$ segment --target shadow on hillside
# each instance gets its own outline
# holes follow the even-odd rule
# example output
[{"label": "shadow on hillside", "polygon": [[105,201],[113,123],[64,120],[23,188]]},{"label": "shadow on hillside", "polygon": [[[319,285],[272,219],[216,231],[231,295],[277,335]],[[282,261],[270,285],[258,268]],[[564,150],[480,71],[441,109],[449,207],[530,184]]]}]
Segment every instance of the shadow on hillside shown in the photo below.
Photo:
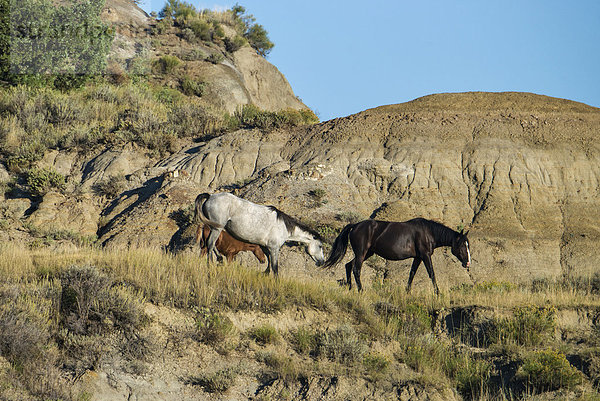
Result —
[{"label": "shadow on hillside", "polygon": [[[118,224],[123,216],[125,216],[134,209],[154,195],[162,186],[164,179],[161,175],[145,182],[142,187],[131,190],[124,191],[120,196],[113,200],[105,210],[101,213],[101,217],[105,217],[111,214],[119,204],[120,204],[126,199],[134,196],[138,196],[136,200],[120,212],[108,222],[99,228],[97,232],[98,238],[102,238],[102,236],[108,232]],[[113,236],[102,240],[103,247]]]}]

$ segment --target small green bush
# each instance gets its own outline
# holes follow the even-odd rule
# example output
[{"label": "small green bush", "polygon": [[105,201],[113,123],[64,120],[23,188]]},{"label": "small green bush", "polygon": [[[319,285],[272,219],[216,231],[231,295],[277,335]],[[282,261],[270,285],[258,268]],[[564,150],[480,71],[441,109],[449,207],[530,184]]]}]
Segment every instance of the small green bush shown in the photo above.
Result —
[{"label": "small green bush", "polygon": [[196,331],[199,341],[211,345],[217,345],[222,343],[230,336],[234,329],[233,323],[231,321],[228,317],[211,311],[209,309],[203,308],[199,312],[196,318]]},{"label": "small green bush", "polygon": [[274,350],[257,353],[257,359],[265,363],[279,379],[281,379],[286,382],[296,382],[300,376],[306,376],[299,361],[289,356]]},{"label": "small green bush", "polygon": [[304,355],[308,355],[314,352],[316,348],[317,344],[317,333],[314,331],[306,327],[299,327],[299,328],[291,332],[291,341],[292,346],[297,353]]},{"label": "small green bush", "polygon": [[468,355],[466,355],[448,359],[457,361],[456,368],[452,371],[450,376],[456,380],[458,390],[466,399],[479,399],[485,390],[490,377],[491,376],[492,366],[489,361],[474,359]]},{"label": "small green bush", "polygon": [[61,274],[60,278],[62,289],[60,301],[61,325],[70,332],[79,335],[94,335],[112,331],[118,331],[125,334],[129,334],[142,327],[146,324],[147,318],[143,310],[142,299],[136,294],[131,293],[121,286],[115,286],[110,278],[94,267],[90,266],[72,266]]},{"label": "small green bush", "polygon": [[201,97],[205,93],[206,83],[202,81],[194,79],[188,76],[186,76],[181,79],[180,83],[181,89],[183,93],[189,96],[196,96]]},{"label": "small green bush", "polygon": [[159,59],[155,60],[154,64],[156,69],[160,72],[166,74],[171,73],[182,63],[178,57],[171,55],[162,55]]},{"label": "small green bush", "polygon": [[408,304],[398,307],[389,308],[389,305],[381,305],[379,308],[379,312],[387,318],[389,324],[397,327],[395,331],[409,337],[413,337],[431,332],[432,328],[432,319],[428,306],[415,302],[409,302]]},{"label": "small green bush", "polygon": [[237,110],[234,114],[233,118],[236,122],[235,126],[241,126],[247,128],[258,128],[268,130],[287,127],[312,124],[318,122],[318,118],[309,110],[300,110],[288,109],[277,112],[265,111],[252,104],[246,104]]},{"label": "small green bush", "polygon": [[327,194],[326,190],[325,190],[321,188],[317,188],[308,192],[308,195],[313,198],[314,202],[317,207],[327,203]]},{"label": "small green bush", "polygon": [[190,380],[192,384],[200,385],[202,387],[208,392],[213,393],[222,393],[227,391],[234,383],[238,375],[238,373],[236,369],[230,367],[227,368],[208,373],[204,373]]},{"label": "small green bush", "polygon": [[521,367],[517,370],[517,378],[523,380],[537,392],[551,391],[563,388],[572,388],[577,385],[582,383],[583,378],[581,373],[569,363],[564,354],[551,349],[535,352],[526,356]]},{"label": "small green bush", "polygon": [[250,337],[258,343],[262,345],[271,344],[276,343],[279,339],[279,334],[273,326],[269,324],[259,326],[255,327],[249,331]]},{"label": "small green bush", "polygon": [[367,348],[363,341],[352,327],[348,325],[343,325],[333,330],[327,330],[320,333],[317,338],[317,356],[322,355],[333,361],[345,363],[352,363],[360,361],[365,353]]},{"label": "small green bush", "polygon": [[238,50],[249,43],[248,42],[243,36],[237,35],[236,36],[231,39],[232,38],[225,38],[225,45],[227,52],[232,53],[236,52]]},{"label": "small green bush", "polygon": [[[27,286],[0,284],[0,353],[10,364],[10,372],[11,380],[16,386],[23,387],[31,394],[36,394],[35,399],[70,399],[66,382],[63,378],[64,374],[59,367],[61,364],[59,351],[53,339],[53,334],[56,329],[56,310],[55,305],[56,287],[49,283],[43,285],[29,282]],[[24,397],[13,393],[8,399],[33,399],[33,397]],[[0,385],[0,399],[4,393],[7,383],[3,381]]]},{"label": "small green bush", "polygon": [[444,366],[443,361],[452,354],[448,348],[439,342],[419,341],[413,337],[408,337],[409,341],[405,345],[402,354],[399,359],[418,372],[424,372],[428,373],[435,372],[439,372],[444,370]]},{"label": "small green bush", "polygon": [[208,61],[212,63],[213,64],[219,64],[224,61],[225,57],[220,53],[212,53],[205,59]]},{"label": "small green bush", "polygon": [[391,363],[390,359],[384,355],[380,353],[373,353],[371,352],[364,356],[363,361],[363,365],[369,377],[370,377],[374,380],[378,379],[386,373]]},{"label": "small green bush", "polygon": [[206,59],[207,57],[205,53],[202,50],[198,49],[193,49],[183,55],[182,59],[186,61],[201,61]]},{"label": "small green bush", "polygon": [[526,306],[516,308],[513,313],[513,317],[501,319],[497,320],[495,330],[492,330],[490,337],[494,343],[513,343],[525,346],[534,346],[539,345],[546,339],[552,335],[556,326],[556,311],[554,307],[544,307]]},{"label": "small green bush", "polygon": [[66,180],[64,176],[58,173],[54,170],[50,168],[34,168],[26,171],[26,188],[33,196],[43,196],[52,189],[63,190],[66,184]]}]

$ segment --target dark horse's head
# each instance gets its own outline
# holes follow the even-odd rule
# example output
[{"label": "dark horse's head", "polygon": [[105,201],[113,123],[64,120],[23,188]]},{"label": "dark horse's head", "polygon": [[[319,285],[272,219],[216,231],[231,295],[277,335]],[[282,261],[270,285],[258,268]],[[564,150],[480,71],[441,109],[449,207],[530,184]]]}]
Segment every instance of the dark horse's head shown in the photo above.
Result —
[{"label": "dark horse's head", "polygon": [[468,231],[464,233],[461,231],[460,235],[455,238],[452,244],[451,252],[459,259],[463,266],[468,272],[471,262],[471,258],[469,244],[467,237]]}]

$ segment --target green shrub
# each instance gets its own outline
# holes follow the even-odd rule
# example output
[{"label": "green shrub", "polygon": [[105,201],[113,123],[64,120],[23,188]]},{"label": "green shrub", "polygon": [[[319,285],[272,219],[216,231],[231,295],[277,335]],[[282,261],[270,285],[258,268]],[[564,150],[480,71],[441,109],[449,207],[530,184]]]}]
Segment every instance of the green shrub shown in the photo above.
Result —
[{"label": "green shrub", "polygon": [[268,33],[262,25],[254,23],[256,20],[252,14],[246,14],[246,9],[238,4],[237,4],[232,7],[231,11],[237,31],[242,35],[256,51],[264,57],[271,51],[274,45],[268,37]]},{"label": "green shrub", "polygon": [[514,309],[512,317],[497,320],[495,329],[491,334],[492,342],[499,343],[513,343],[526,346],[535,346],[540,344],[546,339],[552,335],[556,326],[555,318],[556,316],[556,310],[552,307],[542,307],[527,306]]},{"label": "green shrub", "polygon": [[205,109],[197,104],[189,103],[178,103],[172,107],[171,112],[168,118],[168,129],[176,134],[179,138],[190,137],[201,137],[210,135],[216,132],[221,123],[216,117],[212,115]]},{"label": "green shrub", "polygon": [[542,292],[547,291],[550,289],[556,289],[579,292],[586,294],[594,294],[592,295],[600,294],[600,272],[596,272],[590,276],[584,276],[564,275],[556,280],[550,280],[546,278],[533,280],[531,286],[533,292]]},{"label": "green shrub", "polygon": [[447,360],[454,366],[448,370],[448,362],[446,365],[446,371],[449,376],[455,379],[456,383],[457,389],[466,399],[479,399],[485,390],[491,375],[492,367],[489,361],[474,359],[468,355],[454,357]]},{"label": "green shrub", "polygon": [[307,355],[314,352],[317,346],[317,333],[310,329],[306,327],[299,327],[299,328],[291,332],[291,341],[292,346],[296,352],[300,354]]},{"label": "green shrub", "polygon": [[60,279],[62,286],[62,291],[60,300],[61,324],[68,331],[78,335],[94,335],[116,330],[125,334],[129,334],[142,327],[146,324],[147,318],[144,312],[141,298],[136,294],[132,294],[121,286],[115,286],[107,276],[94,267],[88,266],[81,267],[73,266],[61,273]]},{"label": "green shrub", "polygon": [[154,92],[155,100],[160,103],[169,106],[174,106],[181,102],[183,98],[183,96],[180,91],[171,88],[165,87],[160,87]]},{"label": "green shrub", "polygon": [[186,76],[181,79],[180,84],[183,93],[189,96],[196,96],[201,97],[205,93],[206,83],[202,81],[194,79],[188,76]]},{"label": "green shrub", "polygon": [[267,324],[255,327],[248,332],[251,338],[261,345],[272,344],[278,341],[280,336],[275,328],[272,325]]},{"label": "green shrub", "polygon": [[252,104],[246,104],[235,112],[234,117],[242,127],[249,128],[258,128],[268,130],[314,123],[319,121],[312,112],[293,110],[295,109],[288,109],[277,112],[272,112],[263,110]]},{"label": "green shrub", "polygon": [[236,369],[230,367],[218,370],[208,373],[204,373],[190,380],[191,384],[199,385],[204,388],[207,392],[214,393],[222,393],[227,391],[234,383],[238,375],[238,373]]},{"label": "green shrub", "polygon": [[370,377],[374,380],[378,379],[386,373],[391,363],[390,359],[384,355],[380,353],[375,353],[371,352],[364,356],[363,361],[363,365],[369,377]]},{"label": "green shrub", "polygon": [[582,374],[568,362],[564,354],[553,350],[550,349],[541,351],[534,352],[526,356],[522,364],[517,371],[517,377],[523,380],[537,392],[551,391],[563,388],[572,388],[577,385],[582,383]]},{"label": "green shrub", "polygon": [[300,376],[306,376],[306,372],[302,371],[301,362],[289,356],[273,350],[257,353],[257,359],[265,363],[270,368],[277,378],[281,379],[286,382],[295,382]]},{"label": "green shrub", "polygon": [[363,341],[352,327],[348,325],[342,325],[333,330],[327,330],[320,333],[317,338],[317,347],[316,351],[318,356],[324,356],[333,361],[345,363],[353,363],[361,360],[367,348]]},{"label": "green shrub", "polygon": [[154,61],[156,62],[154,64],[156,69],[160,72],[166,74],[171,73],[182,63],[178,57],[171,55],[164,55]]},{"label": "green shrub", "polygon": [[187,25],[197,38],[204,41],[212,41],[212,25],[206,21],[201,19],[197,19],[188,23]]},{"label": "green shrub", "polygon": [[[56,329],[56,310],[54,304],[56,292],[56,287],[49,283],[42,285],[34,282],[26,286],[8,285],[0,285],[0,354],[10,362],[10,375],[15,385],[22,387],[37,399],[70,399],[68,386],[63,378],[64,374],[59,368],[61,364],[60,357],[56,344],[53,340],[53,334]],[[35,399],[32,397],[25,397],[13,393],[8,399]],[[6,382],[0,382],[0,399],[4,394]]]},{"label": "green shrub", "polygon": [[337,220],[346,224],[352,224],[361,221],[361,217],[358,213],[351,211],[346,211],[344,212],[339,213],[335,216],[336,220]]},{"label": "green shrub", "polygon": [[225,47],[228,53],[233,53],[235,52],[244,46],[248,44],[248,42],[243,36],[237,35],[232,38],[225,38]]},{"label": "green shrub", "polygon": [[244,36],[248,41],[251,46],[261,55],[265,57],[268,55],[274,46],[274,43],[269,39],[268,34],[266,30],[261,24],[255,24],[250,26],[244,35]]},{"label": "green shrub", "polygon": [[376,306],[379,313],[387,318],[388,325],[395,326],[395,331],[402,334],[407,337],[413,337],[431,332],[432,328],[432,319],[428,306],[415,302],[410,302],[402,306],[395,306],[383,303]]},{"label": "green shrub", "polygon": [[225,57],[220,53],[212,53],[205,59],[215,65],[220,63],[223,62]]},{"label": "green shrub", "polygon": [[443,372],[446,358],[453,355],[448,348],[439,342],[435,341],[420,341],[413,337],[406,337],[409,339],[404,347],[400,360],[418,372],[431,374],[433,372]]},{"label": "green shrub", "polygon": [[321,203],[326,199],[327,194],[326,190],[325,190],[321,188],[317,188],[312,190],[308,193],[316,202]]},{"label": "green shrub", "polygon": [[62,329],[56,336],[56,340],[60,344],[61,350],[63,354],[62,361],[64,368],[76,374],[82,374],[88,370],[94,370],[100,367],[102,357],[108,352],[108,340],[103,336],[98,334],[94,335],[85,335],[73,333],[67,329]]},{"label": "green shrub", "polygon": [[234,329],[233,323],[231,321],[228,317],[211,311],[209,309],[203,308],[198,313],[195,326],[198,339],[202,342],[211,345],[217,345],[222,343],[230,336]]},{"label": "green shrub", "polygon": [[26,171],[26,186],[28,191],[35,196],[42,196],[52,189],[63,190],[66,183],[65,177],[54,170],[50,168],[34,168]]},{"label": "green shrub", "polygon": [[50,339],[52,326],[51,322],[52,316],[48,307],[48,301],[40,297],[23,292],[21,288],[15,286],[0,288],[0,354],[16,365],[21,365],[38,361],[44,359],[45,348]]},{"label": "green shrub", "polygon": [[183,55],[182,59],[186,61],[200,61],[205,60],[207,56],[206,55],[202,50],[198,49],[193,49]]}]

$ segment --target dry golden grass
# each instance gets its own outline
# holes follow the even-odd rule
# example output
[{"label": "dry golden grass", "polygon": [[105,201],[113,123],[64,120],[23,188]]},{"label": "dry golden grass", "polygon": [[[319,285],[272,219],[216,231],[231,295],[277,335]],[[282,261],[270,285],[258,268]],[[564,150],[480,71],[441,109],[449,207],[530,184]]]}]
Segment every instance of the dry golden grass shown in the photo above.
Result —
[{"label": "dry golden grass", "polygon": [[15,281],[28,280],[37,275],[53,275],[72,265],[92,265],[104,269],[116,280],[131,284],[142,291],[148,299],[177,306],[224,306],[234,309],[278,310],[293,305],[313,307],[323,310],[339,309],[356,314],[356,318],[368,320],[367,312],[377,303],[386,303],[400,308],[412,304],[418,304],[430,310],[436,310],[458,306],[473,305],[511,310],[523,306],[544,306],[551,305],[557,308],[590,307],[600,307],[600,297],[570,289],[549,286],[546,291],[534,292],[529,287],[492,283],[484,287],[453,289],[437,297],[427,290],[406,294],[403,288],[394,286],[376,286],[360,294],[342,289],[334,282],[306,281],[291,277],[281,277],[277,279],[270,275],[235,264],[229,265],[208,265],[194,254],[169,254],[159,249],[103,250],[91,247],[76,250],[32,249],[13,244],[0,245],[0,273],[6,280]]}]

